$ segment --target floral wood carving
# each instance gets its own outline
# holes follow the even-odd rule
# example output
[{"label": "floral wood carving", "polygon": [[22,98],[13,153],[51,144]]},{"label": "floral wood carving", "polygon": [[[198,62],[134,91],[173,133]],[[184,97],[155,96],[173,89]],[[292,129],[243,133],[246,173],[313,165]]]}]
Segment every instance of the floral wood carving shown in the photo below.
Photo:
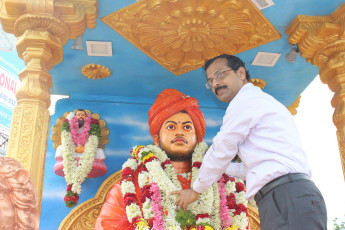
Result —
[{"label": "floral wood carving", "polygon": [[281,36],[273,26],[253,4],[250,0],[215,0],[211,1],[207,0],[164,0],[160,1],[152,0],[142,0],[102,18],[105,23],[115,30],[149,56],[176,75],[182,74],[198,68],[203,65],[205,60],[209,59],[223,53],[236,54],[253,48],[266,43],[279,39]]},{"label": "floral wood carving", "polygon": [[[69,215],[65,217],[65,218],[59,226],[59,230],[77,230],[81,229],[86,230],[90,230],[94,229],[94,225],[99,214],[103,204],[109,191],[115,183],[121,180],[121,174],[122,170],[118,171],[110,176],[103,182],[94,198],[86,201],[71,211]],[[258,211],[250,205],[248,205],[248,212],[251,230],[260,230],[260,224]]]},{"label": "floral wood carving", "polygon": [[[104,146],[109,143],[109,139],[108,137],[109,133],[109,129],[104,127],[106,126],[106,122],[104,120],[100,120],[100,115],[96,113],[93,113],[92,115],[91,111],[87,110],[85,110],[86,112],[87,113],[91,115],[91,117],[96,119],[100,121],[99,122],[101,130],[101,138],[99,141],[98,148],[104,149]],[[51,139],[54,143],[53,147],[56,149],[60,144],[61,146],[61,129],[63,122],[66,118],[69,113],[70,112],[66,112],[65,114],[57,119],[56,123],[53,127],[52,130],[52,134]],[[76,111],[75,109],[74,112]]]},{"label": "floral wood carving", "polygon": [[97,79],[101,79],[110,76],[111,72],[108,68],[102,65],[94,64],[89,64],[87,65],[82,67],[81,71],[83,75],[89,78],[89,79],[92,78],[93,80]]}]

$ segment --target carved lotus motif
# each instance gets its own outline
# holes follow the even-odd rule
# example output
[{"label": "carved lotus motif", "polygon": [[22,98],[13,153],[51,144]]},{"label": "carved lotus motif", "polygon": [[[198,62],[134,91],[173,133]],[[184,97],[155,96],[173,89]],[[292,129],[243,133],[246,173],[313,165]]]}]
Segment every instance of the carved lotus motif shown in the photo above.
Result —
[{"label": "carved lotus motif", "polygon": [[82,67],[81,71],[85,77],[92,78],[93,80],[97,79],[101,79],[107,77],[109,77],[111,72],[108,68],[102,65],[94,64],[89,64],[83,67]]},{"label": "carved lotus motif", "polygon": [[248,0],[237,1],[233,0],[181,0],[167,1],[143,0],[111,14],[101,19],[107,24],[135,45],[144,52],[173,73],[177,75],[193,70],[202,66],[205,60],[223,53],[236,54],[277,39],[281,36],[256,7]]}]

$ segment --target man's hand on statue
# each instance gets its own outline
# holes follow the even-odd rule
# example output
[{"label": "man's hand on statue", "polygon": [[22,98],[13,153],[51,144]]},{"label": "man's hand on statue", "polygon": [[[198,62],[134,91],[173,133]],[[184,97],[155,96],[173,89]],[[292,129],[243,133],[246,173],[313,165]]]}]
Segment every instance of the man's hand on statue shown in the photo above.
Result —
[{"label": "man's hand on statue", "polygon": [[83,153],[85,149],[85,147],[80,145],[76,147],[75,148],[75,152],[79,153]]},{"label": "man's hand on statue", "polygon": [[189,189],[174,191],[170,194],[173,195],[178,195],[176,202],[176,203],[180,208],[185,210],[186,211],[189,204],[197,200],[198,199],[200,194],[192,189],[192,188]]}]

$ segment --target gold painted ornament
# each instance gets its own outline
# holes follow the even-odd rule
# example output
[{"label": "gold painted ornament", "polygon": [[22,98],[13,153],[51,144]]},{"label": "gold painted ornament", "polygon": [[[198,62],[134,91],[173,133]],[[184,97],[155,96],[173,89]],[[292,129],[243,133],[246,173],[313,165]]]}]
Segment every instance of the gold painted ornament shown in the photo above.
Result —
[{"label": "gold painted ornament", "polygon": [[90,79],[91,77],[93,80],[105,78],[110,76],[111,72],[108,68],[102,65],[94,64],[89,64],[81,68],[81,70],[82,74]]},{"label": "gold painted ornament", "polygon": [[266,84],[266,82],[264,80],[260,79],[250,79],[250,82],[254,85],[262,89],[265,88]]},{"label": "gold painted ornament", "polygon": [[279,39],[281,35],[256,7],[250,0],[173,0],[175,1],[165,0],[160,1],[154,0],[142,0],[102,18],[102,21],[115,30],[141,50],[175,75],[179,75],[201,67],[206,60],[224,53],[232,54],[236,54],[270,42]]}]

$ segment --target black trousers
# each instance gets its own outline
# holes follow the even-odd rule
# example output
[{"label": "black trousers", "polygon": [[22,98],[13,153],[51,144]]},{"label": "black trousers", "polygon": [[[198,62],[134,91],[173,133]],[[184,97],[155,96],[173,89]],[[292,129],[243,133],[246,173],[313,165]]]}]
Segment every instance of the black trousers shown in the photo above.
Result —
[{"label": "black trousers", "polygon": [[261,226],[261,230],[327,230],[327,213],[325,203],[321,193],[311,180],[300,180],[298,181],[294,181],[277,186],[269,192],[257,203],[259,211],[259,215]]}]

